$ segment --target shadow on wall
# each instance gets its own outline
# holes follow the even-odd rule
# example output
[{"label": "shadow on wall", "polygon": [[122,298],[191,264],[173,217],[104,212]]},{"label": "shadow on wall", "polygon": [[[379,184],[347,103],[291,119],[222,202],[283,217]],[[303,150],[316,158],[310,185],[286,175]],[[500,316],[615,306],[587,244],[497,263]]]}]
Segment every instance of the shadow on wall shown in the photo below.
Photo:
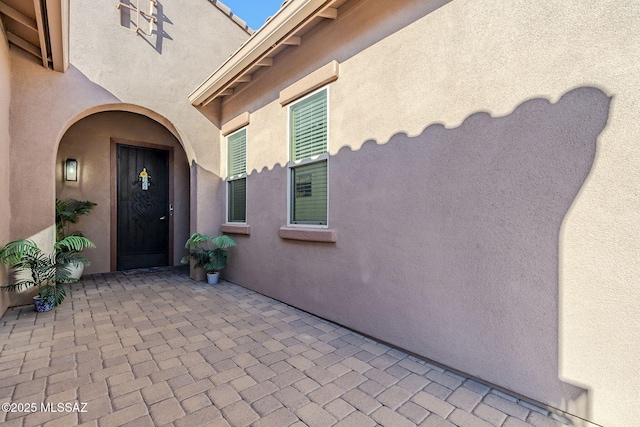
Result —
[{"label": "shadow on wall", "polygon": [[[368,283],[390,265],[402,267],[395,269],[394,277],[414,283],[415,287],[401,291],[391,311],[409,309],[411,319],[398,318],[397,329],[408,320],[418,325],[438,319],[426,326],[427,333],[418,345],[444,363],[456,356],[456,347],[469,345],[483,364],[500,363],[492,368],[497,372],[512,370],[507,376],[518,377],[526,366],[533,364],[533,371],[545,370],[544,375],[527,378],[540,390],[551,386],[542,382],[558,379],[558,267],[559,236],[563,219],[589,173],[595,156],[597,138],[606,125],[610,100],[601,90],[582,87],[566,93],[555,105],[544,99],[533,99],[522,104],[507,116],[494,118],[486,113],[472,114],[456,129],[447,129],[440,125],[430,126],[414,139],[400,134],[381,147],[369,141],[359,153],[342,150],[331,162],[333,189],[349,167],[361,171],[344,190],[332,197],[334,224],[340,231],[348,229],[355,241],[367,240],[367,247],[390,249],[400,256],[389,263],[387,251],[355,251],[363,282]],[[347,212],[355,218],[373,216],[372,223],[339,223]],[[383,165],[381,169],[367,168],[367,164]],[[388,230],[371,237],[371,230]],[[373,312],[382,308],[382,304],[374,304]],[[370,289],[382,298],[385,293]]]},{"label": "shadow on wall", "polygon": [[558,265],[559,235],[563,219],[589,173],[595,157],[597,138],[607,124],[610,98],[598,88],[584,87],[567,92],[555,105],[544,99],[530,99],[502,118],[483,113],[472,114],[456,129],[432,124],[416,137],[396,133],[385,145],[368,140],[358,152],[345,147],[329,160],[329,227],[338,230],[337,244],[306,244],[279,239],[277,231],[286,219],[286,168],[278,167],[248,176],[247,217],[252,229],[251,238],[237,247],[226,274],[230,280],[484,380],[564,410],[582,402],[577,412],[586,412],[586,391],[558,381]]},{"label": "shadow on wall", "polygon": [[[164,31],[164,23],[174,24],[164,13],[163,5],[160,1],[156,1],[155,8],[150,0],[137,0],[133,3],[129,0],[121,0],[120,4],[125,6],[120,6],[121,14],[121,25],[135,31],[137,23],[140,28],[138,34],[142,39],[156,50],[160,54],[162,55],[163,39],[173,40],[168,33]],[[151,23],[150,15],[156,19],[155,23]],[[143,14],[138,15],[137,10],[138,6]],[[150,27],[153,30],[149,31]]]}]

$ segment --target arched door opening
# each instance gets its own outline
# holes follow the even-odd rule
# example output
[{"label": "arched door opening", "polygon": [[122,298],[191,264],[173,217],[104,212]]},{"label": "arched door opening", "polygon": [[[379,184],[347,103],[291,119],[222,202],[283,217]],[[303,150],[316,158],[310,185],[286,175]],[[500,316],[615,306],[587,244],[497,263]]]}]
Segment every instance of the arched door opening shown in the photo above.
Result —
[{"label": "arched door opening", "polygon": [[[57,154],[56,181],[56,198],[88,200],[98,204],[90,214],[73,227],[82,232],[96,244],[97,248],[86,252],[91,264],[85,271],[90,274],[137,268],[178,265],[183,243],[189,236],[189,166],[186,154],[176,137],[163,125],[144,115],[122,111],[103,111],[88,116],[71,125],[60,141]],[[67,159],[75,159],[78,165],[77,181],[65,180],[64,165]]]}]

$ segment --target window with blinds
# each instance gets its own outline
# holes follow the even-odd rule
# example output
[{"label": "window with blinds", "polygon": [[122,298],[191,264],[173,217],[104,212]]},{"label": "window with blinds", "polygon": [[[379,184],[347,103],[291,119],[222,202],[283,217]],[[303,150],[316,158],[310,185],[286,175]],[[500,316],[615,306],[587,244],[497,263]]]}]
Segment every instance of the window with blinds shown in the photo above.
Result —
[{"label": "window with blinds", "polygon": [[227,137],[228,158],[228,180],[227,221],[246,223],[246,127]]},{"label": "window with blinds", "polygon": [[247,173],[246,172],[246,128],[243,128],[227,137],[228,153],[228,176],[232,177]]},{"label": "window with blinds", "polygon": [[290,136],[291,160],[296,161],[322,154],[327,152],[327,90],[324,89],[294,104],[290,107]]},{"label": "window with blinds", "polygon": [[246,177],[237,179],[228,182],[228,222],[237,222],[246,223]]},{"label": "window with blinds", "polygon": [[303,165],[291,169],[292,191],[293,204],[292,202],[291,222],[294,224],[308,224],[327,225],[327,160]]},{"label": "window with blinds", "polygon": [[327,89],[323,89],[291,105],[289,113],[290,123],[290,160],[301,164],[290,164],[290,224],[327,225],[328,186],[327,131],[328,116],[327,103]]}]

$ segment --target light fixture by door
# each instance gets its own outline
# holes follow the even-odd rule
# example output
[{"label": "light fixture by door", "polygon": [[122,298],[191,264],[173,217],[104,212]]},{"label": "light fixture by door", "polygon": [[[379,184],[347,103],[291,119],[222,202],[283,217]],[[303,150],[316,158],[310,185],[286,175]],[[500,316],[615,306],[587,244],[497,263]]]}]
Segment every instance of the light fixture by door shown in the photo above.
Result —
[{"label": "light fixture by door", "polygon": [[75,159],[68,158],[70,159],[66,159],[65,166],[65,181],[78,181],[78,161]]}]

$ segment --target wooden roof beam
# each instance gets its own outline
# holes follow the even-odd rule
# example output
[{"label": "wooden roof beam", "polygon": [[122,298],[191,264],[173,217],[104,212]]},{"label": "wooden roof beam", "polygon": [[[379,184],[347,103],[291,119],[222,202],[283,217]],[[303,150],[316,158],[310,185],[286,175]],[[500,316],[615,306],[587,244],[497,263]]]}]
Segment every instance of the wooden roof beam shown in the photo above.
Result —
[{"label": "wooden roof beam", "polygon": [[41,49],[11,32],[8,31],[6,32],[8,41],[28,52],[40,59],[41,59]]},{"label": "wooden roof beam", "polygon": [[31,30],[37,32],[38,28],[36,21],[23,14],[17,10],[0,1],[0,12],[8,17],[21,24],[25,26]]},{"label": "wooden roof beam", "polygon": [[297,36],[292,36],[281,43],[284,45],[294,45],[296,46],[301,44],[301,37]]},{"label": "wooden roof beam", "polygon": [[44,68],[49,68],[49,65],[47,49],[47,42],[45,32],[44,18],[43,16],[41,0],[33,0],[35,11],[37,26],[42,30],[38,32],[40,45],[41,55],[42,60]]},{"label": "wooden roof beam", "polygon": [[322,18],[331,19],[336,19],[338,15],[338,9],[336,8],[329,7],[319,13],[318,16]]},{"label": "wooden roof beam", "polygon": [[261,67],[268,67],[273,65],[273,58],[271,58],[265,57],[258,61],[255,65]]}]

